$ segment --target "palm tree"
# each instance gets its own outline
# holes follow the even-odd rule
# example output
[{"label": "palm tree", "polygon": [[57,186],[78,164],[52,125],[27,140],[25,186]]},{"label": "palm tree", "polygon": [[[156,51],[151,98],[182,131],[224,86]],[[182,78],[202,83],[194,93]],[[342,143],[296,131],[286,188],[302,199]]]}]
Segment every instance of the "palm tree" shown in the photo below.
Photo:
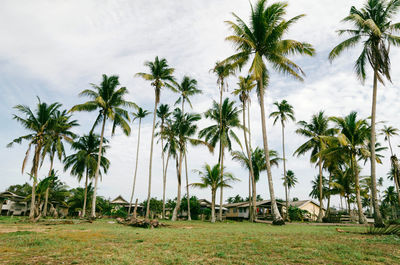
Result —
[{"label": "palm tree", "polygon": [[237,22],[226,21],[234,33],[225,39],[232,42],[236,48],[236,53],[225,60],[241,68],[245,63],[250,62],[250,71],[257,81],[258,87],[259,100],[261,111],[262,134],[263,136],[264,150],[266,157],[268,180],[274,224],[284,224],[277,207],[273,185],[271,169],[268,156],[269,156],[264,104],[264,85],[268,85],[270,72],[267,63],[278,72],[289,75],[302,82],[304,73],[301,68],[286,56],[294,54],[307,55],[314,55],[314,50],[310,44],[284,38],[290,26],[299,20],[303,15],[297,16],[288,20],[283,19],[286,14],[287,3],[274,3],[267,6],[265,0],[258,0],[255,7],[251,6],[250,24],[248,25],[234,13],[233,15]]},{"label": "palm tree", "polygon": [[291,170],[287,170],[287,171],[283,178],[285,187],[287,187],[288,191],[287,201],[290,201],[290,190],[295,187],[295,186],[298,182],[298,180],[293,171]]},{"label": "palm tree", "polygon": [[[312,189],[309,195],[309,196],[313,198],[318,199],[322,196],[323,198],[327,198],[327,195],[329,191],[329,184],[327,179],[323,176],[316,176],[314,180],[311,181],[312,187]],[[322,179],[323,186],[322,193],[321,195],[320,183],[320,179]]]},{"label": "palm tree", "polygon": [[173,112],[174,119],[173,123],[171,127],[172,132],[175,136],[174,144],[176,149],[179,153],[180,156],[176,155],[176,162],[178,185],[177,200],[176,205],[173,212],[172,220],[176,222],[179,213],[181,201],[181,181],[182,171],[183,157],[187,150],[187,144],[190,143],[193,145],[200,145],[200,144],[208,146],[210,152],[213,152],[213,147],[207,143],[198,139],[192,138],[197,130],[197,125],[194,123],[201,119],[201,116],[199,114],[195,114],[187,113],[183,114],[181,110],[178,108]]},{"label": "palm tree", "polygon": [[169,156],[169,152],[167,156],[167,161],[165,162],[164,142],[163,131],[164,133],[165,124],[167,120],[171,114],[169,107],[170,106],[166,104],[162,104],[158,107],[157,112],[157,116],[161,121],[160,126],[160,130],[159,135],[160,133],[161,147],[162,164],[163,184],[163,200],[162,215],[162,219],[165,219],[165,200],[166,180],[167,168],[170,155]]},{"label": "palm tree", "polygon": [[[286,167],[285,146],[285,140],[284,133],[285,123],[290,120],[295,121],[293,106],[289,104],[286,100],[282,100],[279,104],[279,102],[274,102],[274,104],[277,108],[277,111],[270,113],[270,117],[274,118],[274,124],[273,122],[274,126],[279,119],[281,123],[282,135],[282,147],[283,161],[283,165],[284,177],[283,177],[285,185],[286,207],[286,209],[289,209],[288,192],[288,187],[286,179]],[[285,220],[287,217],[286,215]]]},{"label": "palm tree", "polygon": [[[151,184],[152,166],[153,148],[154,138],[155,124],[157,112],[157,107],[160,100],[161,89],[169,82],[174,82],[174,79],[172,75],[175,69],[169,67],[166,59],[164,58],[159,59],[156,55],[154,62],[147,61],[144,65],[150,69],[149,73],[138,73],[135,75],[141,77],[144,79],[152,82],[151,85],[154,86],[155,96],[155,100],[153,116],[153,123],[152,130],[150,151],[149,170],[149,177],[148,192],[147,201],[150,201],[151,191]],[[150,204],[147,204],[146,211],[146,219],[150,218],[149,217],[150,209]]]},{"label": "palm tree", "polygon": [[337,137],[339,145],[327,149],[326,152],[332,154],[346,154],[349,159],[355,185],[356,199],[358,209],[359,221],[362,224],[366,222],[362,207],[360,191],[359,171],[359,167],[357,163],[357,157],[369,152],[368,148],[365,144],[368,140],[369,130],[369,126],[366,120],[363,119],[357,120],[357,113],[352,111],[349,115],[343,118],[339,117],[331,117],[331,119],[336,125],[339,132]]},{"label": "palm tree", "polygon": [[[250,94],[251,90],[255,87],[254,79],[249,75],[246,77],[239,77],[238,87],[240,87],[233,91],[233,94],[238,95],[240,100],[242,103],[242,122],[244,138],[245,142],[245,146],[247,154],[247,157],[251,157],[251,149],[247,139],[246,117],[245,112],[246,114],[246,105],[250,100]],[[249,198],[253,199],[249,201],[250,209],[250,221],[253,222],[256,217],[256,190],[254,177],[254,173],[251,159],[248,159],[249,163],[248,162],[249,176]],[[251,190],[254,192],[251,195]]]},{"label": "palm tree", "polygon": [[384,192],[383,202],[389,205],[391,205],[390,206],[392,210],[392,217],[395,221],[397,219],[396,208],[396,200],[397,195],[394,186],[389,186]]},{"label": "palm tree", "polygon": [[327,139],[335,133],[335,129],[330,129],[328,125],[329,121],[322,110],[319,113],[312,116],[310,123],[308,123],[305,121],[299,121],[298,124],[301,128],[297,129],[296,132],[298,134],[310,138],[296,150],[294,154],[297,154],[297,156],[303,155],[311,150],[311,154],[310,161],[313,163],[318,163],[319,169],[319,175],[320,179],[319,184],[319,199],[320,207],[319,214],[317,220],[318,222],[322,222],[323,214],[323,180],[323,169],[322,165],[323,161],[323,156],[322,151],[326,149],[327,145]]},{"label": "palm tree", "polygon": [[[184,76],[183,79],[180,84],[175,82],[174,86],[171,86],[171,89],[175,92],[180,94],[180,96],[176,102],[174,103],[177,104],[181,103],[181,110],[184,115],[184,110],[185,102],[188,102],[190,107],[192,108],[192,105],[190,99],[191,96],[194,96],[202,93],[202,91],[201,90],[197,88],[197,81],[187,76]],[[187,154],[185,151],[184,155],[185,161],[186,184],[187,199],[188,198],[190,198],[189,192],[188,172],[187,165]],[[187,202],[188,212],[188,220],[191,220],[190,205],[190,199]]]},{"label": "palm tree", "polygon": [[362,43],[362,50],[360,55],[356,61],[354,67],[357,77],[364,83],[366,76],[366,67],[368,62],[373,71],[373,88],[372,99],[371,122],[371,166],[372,188],[374,210],[375,226],[383,226],[384,224],[379,208],[377,195],[376,180],[375,146],[376,136],[376,106],[378,81],[384,85],[384,77],[391,82],[390,69],[390,55],[389,57],[390,46],[400,46],[400,37],[392,34],[398,33],[400,29],[400,24],[392,22],[400,8],[400,0],[368,0],[360,10],[352,5],[349,15],[342,21],[352,23],[353,28],[338,31],[339,35],[347,34],[351,37],[338,44],[330,53],[328,58],[332,61],[344,52],[343,51],[356,46],[357,44]]},{"label": "palm tree", "polygon": [[[214,165],[211,169],[211,165],[205,164],[203,168],[203,171],[195,170],[201,178],[201,182],[197,183],[192,183],[191,186],[192,186],[204,189],[205,188],[211,188],[211,221],[213,224],[216,220],[215,215],[215,205],[216,195],[217,189],[223,187],[228,188],[232,187],[227,183],[238,180],[230,173],[226,172],[223,173],[223,178],[221,181],[221,169],[219,164]],[[220,208],[223,207],[221,203]]]},{"label": "palm tree", "polygon": [[131,197],[130,198],[130,202],[128,210],[128,215],[130,214],[132,202],[134,194],[135,189],[136,179],[138,164],[139,151],[140,143],[140,139],[141,123],[142,119],[146,117],[146,116],[150,114],[150,112],[139,107],[137,110],[137,112],[132,113],[133,117],[133,121],[137,119],[139,120],[138,131],[137,150],[136,155],[136,159],[134,175],[133,182]]},{"label": "palm tree", "polygon": [[30,131],[30,133],[26,135],[17,138],[7,145],[7,147],[12,147],[14,143],[21,144],[22,141],[28,141],[28,148],[26,152],[24,160],[23,160],[21,172],[23,173],[29,157],[30,150],[34,145],[34,155],[30,175],[33,180],[30,210],[29,218],[33,221],[35,217],[35,193],[38,180],[38,170],[40,162],[40,155],[48,137],[49,137],[51,131],[55,124],[54,114],[61,106],[61,104],[55,103],[49,105],[44,102],[42,103],[38,97],[38,102],[36,110],[33,112],[27,105],[18,105],[13,107],[24,116],[13,115],[13,119],[17,120],[26,129]]},{"label": "palm tree", "polygon": [[398,129],[391,126],[385,126],[383,127],[385,128],[381,129],[381,133],[385,136],[385,141],[388,141],[388,145],[390,149],[391,155],[391,164],[393,175],[393,180],[395,184],[396,191],[399,197],[398,198],[398,202],[400,206],[400,202],[399,183],[399,173],[398,160],[396,156],[393,152],[390,139],[393,136],[398,135],[399,130]]},{"label": "palm tree", "polygon": [[[80,137],[71,144],[71,149],[77,152],[68,156],[64,160],[64,172],[70,168],[71,168],[71,175],[77,176],[79,183],[81,180],[85,174],[85,186],[83,194],[83,198],[82,217],[85,217],[88,193],[88,183],[89,179],[93,178],[96,171],[99,151],[100,147],[100,136],[92,133]],[[108,159],[104,156],[109,146],[107,145],[108,141],[106,138],[103,138],[102,154],[100,160],[100,167],[105,175],[107,173],[110,163]],[[99,170],[100,177],[103,173]]]},{"label": "palm tree", "polygon": [[[223,130],[222,127],[223,122],[222,121],[223,117],[222,116],[222,107],[223,91],[228,89],[227,88],[228,86],[226,82],[225,84],[225,79],[229,77],[230,75],[234,75],[235,74],[235,70],[231,64],[226,62],[221,62],[217,61],[215,64],[214,68],[210,70],[212,72],[217,75],[217,83],[219,86],[220,95],[219,104],[220,109],[219,110],[219,131],[221,134]],[[220,164],[221,168],[221,181],[223,177],[223,158],[224,142],[220,140],[219,145],[219,156],[218,163]],[[223,187],[221,187],[220,200],[221,205],[222,205],[223,197]],[[219,213],[219,220],[222,221],[222,209],[220,206]]]},{"label": "palm tree", "polygon": [[[233,128],[241,128],[239,117],[240,110],[237,109],[234,102],[229,100],[229,98],[225,98],[221,107],[215,100],[211,108],[205,112],[205,117],[211,119],[215,124],[210,126],[203,129],[199,132],[199,138],[204,138],[211,146],[215,147],[218,141],[220,143],[220,147],[219,160],[221,168],[221,174],[223,174],[224,152],[226,147],[230,152],[232,149],[232,144],[231,137],[241,146],[240,141],[236,134],[234,133]],[[223,187],[220,194],[220,205],[224,204],[223,203]],[[219,212],[219,220],[222,221],[222,207],[220,207]]]},{"label": "palm tree", "polygon": [[[43,164],[45,154],[48,154],[50,158],[50,167],[48,175],[50,177],[53,167],[54,159],[56,155],[60,161],[65,157],[65,153],[64,149],[63,140],[71,143],[76,136],[75,134],[70,131],[70,129],[78,125],[77,120],[70,120],[72,116],[67,114],[66,110],[62,111],[56,111],[54,119],[55,119],[55,124],[50,133],[50,137],[47,138],[46,143],[43,149],[42,156],[43,156],[42,161]],[[49,191],[50,185],[46,190],[45,196],[45,200],[43,210],[43,216],[47,216],[47,207],[48,203]]]},{"label": "palm tree", "polygon": [[85,111],[89,112],[98,110],[99,112],[92,129],[92,132],[96,126],[102,123],[97,165],[94,177],[95,181],[92,204],[91,216],[96,218],[96,198],[101,160],[103,144],[104,132],[107,119],[113,120],[112,131],[112,135],[114,134],[116,127],[120,127],[126,135],[130,134],[131,129],[129,125],[130,118],[128,112],[125,108],[130,107],[138,108],[136,104],[124,99],[128,91],[125,87],[118,88],[119,84],[119,77],[114,75],[109,77],[103,73],[101,85],[90,84],[93,89],[87,89],[81,92],[79,96],[87,96],[92,99],[84,103],[76,105],[70,109],[73,111]]}]

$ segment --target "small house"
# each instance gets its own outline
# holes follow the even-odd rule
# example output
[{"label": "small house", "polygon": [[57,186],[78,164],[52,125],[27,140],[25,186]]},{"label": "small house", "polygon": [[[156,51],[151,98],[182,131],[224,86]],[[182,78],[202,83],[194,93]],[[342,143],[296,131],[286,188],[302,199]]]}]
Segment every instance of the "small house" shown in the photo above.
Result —
[{"label": "small house", "polygon": [[[315,202],[312,200],[298,200],[300,201],[295,201],[289,202],[289,206],[297,207],[298,208],[302,210],[305,210],[309,212],[309,217],[310,221],[316,221],[319,214],[320,209],[319,204]],[[325,215],[326,209],[323,208],[322,210],[323,212],[323,216]]]},{"label": "small house", "polygon": [[[223,206],[228,209],[226,214],[226,218],[233,219],[249,219],[250,213],[249,206],[249,202],[247,201],[243,202],[226,204]],[[261,200],[263,201],[258,201],[256,202],[257,212],[257,218],[260,219],[272,219],[271,201],[269,200]],[[285,209],[284,203],[280,202],[277,201],[277,203],[278,209],[281,214],[286,211],[286,207]]]},{"label": "small house", "polygon": [[28,202],[27,202],[25,197],[17,195],[11,192],[7,191],[0,193],[0,197],[1,215],[8,215],[6,216],[15,215],[21,215],[19,216],[28,215],[29,213]]}]

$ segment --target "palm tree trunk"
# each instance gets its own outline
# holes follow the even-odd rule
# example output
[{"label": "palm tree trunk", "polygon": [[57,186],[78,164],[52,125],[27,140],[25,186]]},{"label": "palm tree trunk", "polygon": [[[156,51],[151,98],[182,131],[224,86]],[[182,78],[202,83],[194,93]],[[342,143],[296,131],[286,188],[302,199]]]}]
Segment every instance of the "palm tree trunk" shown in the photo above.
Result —
[{"label": "palm tree trunk", "polygon": [[362,224],[366,223],[366,221],[365,217],[363,213],[362,202],[361,204],[360,186],[359,179],[358,168],[355,157],[354,153],[352,156],[352,166],[354,171],[355,185],[356,197],[358,212],[359,219],[359,223]]},{"label": "palm tree trunk", "polygon": [[370,195],[369,202],[370,204],[369,209],[370,207],[369,212],[370,216],[374,215],[373,214],[373,206],[372,193],[371,186],[370,189]]},{"label": "palm tree trunk", "polygon": [[[257,220],[256,201],[257,194],[256,189],[256,181],[254,175],[254,167],[253,169],[253,177],[251,181],[252,181],[252,198],[254,198],[253,205],[253,210],[254,220]],[[248,145],[250,150],[250,154],[252,152],[251,137],[251,128],[250,109],[250,101],[248,101],[247,108],[247,114],[248,132],[249,139],[248,141]],[[250,196],[249,199],[250,201]]]},{"label": "palm tree trunk", "polygon": [[190,203],[189,186],[188,176],[187,163],[187,154],[185,149],[185,155],[184,153],[185,159],[185,163],[186,179],[186,186],[187,198],[187,202],[188,206],[187,204],[188,210],[187,208],[188,214],[188,221],[191,221]]},{"label": "palm tree trunk", "polygon": [[100,167],[101,159],[102,155],[102,151],[104,134],[105,127],[106,121],[106,115],[104,115],[103,120],[103,122],[101,132],[100,143],[98,157],[97,165],[95,173],[95,184],[93,192],[92,207],[91,217],[92,216],[94,219],[96,216],[96,198],[97,192],[98,182]]},{"label": "palm tree trunk", "polygon": [[[331,196],[330,192],[331,193],[329,189],[328,195],[327,210],[325,216],[325,217],[329,217],[330,213],[330,208]],[[330,184],[332,180],[332,175],[330,171],[329,173],[329,177],[328,186],[330,189]]]},{"label": "palm tree trunk", "polygon": [[145,219],[147,219],[149,218],[150,210],[150,205],[151,187],[152,168],[153,146],[154,144],[154,134],[155,128],[156,114],[158,102],[157,101],[157,97],[156,97],[153,115],[153,122],[151,140],[150,152],[149,169],[149,177],[148,190],[147,203]]},{"label": "palm tree trunk", "polygon": [[162,118],[161,123],[161,128],[160,126],[161,132],[161,151],[162,163],[162,167],[163,185],[163,206],[162,215],[162,219],[165,219],[165,166],[165,156],[164,151],[163,134],[164,121]]},{"label": "palm tree trunk", "polygon": [[168,164],[170,157],[170,152],[168,152],[167,158],[164,171],[163,174],[163,199],[162,214],[162,218],[165,219],[165,199],[166,183],[166,179]]},{"label": "palm tree trunk", "polygon": [[131,195],[130,200],[128,211],[128,216],[130,215],[133,199],[135,188],[137,172],[138,165],[139,149],[140,145],[140,141],[141,123],[141,118],[139,118],[138,139],[137,142],[136,162],[135,165],[135,169],[133,181],[132,191]]},{"label": "palm tree trunk", "polygon": [[[43,216],[46,217],[47,215],[47,209],[48,201],[49,191],[50,187],[47,187],[45,195],[45,199],[43,211]],[[51,175],[51,173],[53,168],[54,156],[54,151],[51,155],[50,163],[50,167],[48,175],[49,178]]]},{"label": "palm tree trunk", "polygon": [[264,102],[264,95],[262,79],[261,77],[258,81],[259,92],[260,98],[261,117],[262,129],[263,142],[264,150],[266,158],[266,162],[268,181],[270,196],[271,202],[271,206],[273,218],[273,224],[281,225],[285,223],[281,216],[278,209],[276,201],[275,196],[272,177],[269,152],[267,135],[265,115]]},{"label": "palm tree trunk", "polygon": [[40,152],[41,148],[41,144],[39,143],[38,143],[35,148],[35,152],[33,161],[33,165],[32,169],[31,174],[33,178],[33,182],[32,189],[31,197],[30,212],[29,217],[31,221],[34,221],[35,217],[35,200],[36,190],[37,180],[38,168]]},{"label": "palm tree trunk", "polygon": [[85,186],[84,199],[84,200],[82,212],[82,217],[85,217],[86,209],[87,200],[87,196],[88,180],[89,177],[88,172],[88,168],[86,168]]},{"label": "palm tree trunk", "polygon": [[[219,107],[220,115],[219,127],[220,133],[220,151],[219,158],[221,177],[220,175],[221,182],[222,184],[223,180],[223,161],[224,149],[224,145],[222,137],[223,133],[222,132],[222,99],[224,83],[223,79],[221,80],[220,95],[220,103]],[[222,214],[223,194],[223,188],[221,185],[220,190],[220,198],[219,217],[219,221],[222,221]]]},{"label": "palm tree trunk", "polygon": [[[221,185],[220,190],[220,198],[219,215],[219,221],[222,221],[222,213],[223,197],[223,188]],[[224,147],[223,149],[222,147],[221,154],[221,183],[223,182],[223,178],[224,160]],[[223,147],[223,143],[222,146]]]},{"label": "palm tree trunk", "polygon": [[376,156],[375,152],[376,132],[375,126],[376,124],[376,111],[377,89],[377,79],[378,75],[377,70],[374,70],[373,91],[372,101],[371,120],[371,156],[370,160],[371,164],[371,174],[372,190],[373,200],[374,212],[375,226],[379,227],[384,226],[383,220],[380,212],[379,207],[377,195],[376,178]]},{"label": "palm tree trunk", "polygon": [[[251,153],[247,139],[246,126],[246,114],[245,116],[246,104],[244,100],[243,103],[243,129],[245,144],[246,149],[249,162],[249,165],[251,182],[253,189],[254,191],[255,189],[254,187],[255,185],[254,171],[253,169]],[[255,217],[256,195],[255,197],[253,193],[252,200],[252,202],[250,208],[250,221],[253,222]],[[250,200],[250,193],[249,195],[249,202]]]},{"label": "palm tree trunk", "polygon": [[320,155],[319,157],[318,163],[319,165],[319,204],[320,202],[319,212],[317,220],[317,222],[322,222],[323,214],[323,183],[322,166],[322,159]]},{"label": "palm tree trunk", "polygon": [[215,215],[215,204],[216,194],[216,190],[212,190],[212,195],[211,210],[211,222],[214,223],[215,223],[216,220]]},{"label": "palm tree trunk", "polygon": [[284,215],[284,219],[289,221],[288,212],[289,207],[288,194],[288,183],[286,177],[286,167],[285,148],[285,139],[284,128],[284,124],[283,120],[281,120],[282,138],[282,143],[283,161],[283,167],[284,173],[285,187],[286,205],[286,211]]},{"label": "palm tree trunk", "polygon": [[180,151],[179,158],[179,163],[177,159],[177,164],[176,162],[177,173],[178,185],[177,200],[176,205],[173,211],[173,214],[172,221],[177,221],[178,216],[180,208],[181,200],[181,177],[182,169],[183,153],[184,152]]}]

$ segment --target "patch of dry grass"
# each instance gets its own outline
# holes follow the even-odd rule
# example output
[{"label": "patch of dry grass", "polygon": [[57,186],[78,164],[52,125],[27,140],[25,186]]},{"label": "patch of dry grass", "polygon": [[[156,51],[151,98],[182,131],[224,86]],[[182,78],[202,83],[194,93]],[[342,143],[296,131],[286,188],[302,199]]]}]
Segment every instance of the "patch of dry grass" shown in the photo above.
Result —
[{"label": "patch of dry grass", "polygon": [[[168,227],[157,229],[143,229],[108,223],[106,219],[90,223],[47,226],[42,232],[43,225],[14,224],[9,222],[0,223],[0,264],[159,264],[339,264],[400,264],[400,239],[396,236],[376,236],[351,233],[337,233],[335,227],[294,225],[279,227],[264,224],[238,223],[233,222],[213,224],[195,221],[189,222],[167,222]],[[345,227],[349,231],[364,231],[359,227]],[[20,226],[22,231],[15,231]]]}]

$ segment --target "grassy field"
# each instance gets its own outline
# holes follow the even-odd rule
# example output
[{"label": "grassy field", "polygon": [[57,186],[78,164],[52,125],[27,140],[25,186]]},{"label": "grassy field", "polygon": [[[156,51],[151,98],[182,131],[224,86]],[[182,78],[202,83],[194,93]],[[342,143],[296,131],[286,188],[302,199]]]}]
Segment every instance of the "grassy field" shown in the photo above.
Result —
[{"label": "grassy field", "polygon": [[167,227],[156,229],[133,228],[113,223],[109,220],[99,220],[93,223],[53,225],[38,224],[34,225],[3,217],[0,221],[0,264],[400,264],[400,238],[395,236],[375,236],[359,234],[366,228],[356,227],[344,227],[340,228],[352,233],[338,233],[333,226],[288,225],[280,227],[263,224],[232,222],[214,224],[195,221],[189,222],[166,222]]}]

